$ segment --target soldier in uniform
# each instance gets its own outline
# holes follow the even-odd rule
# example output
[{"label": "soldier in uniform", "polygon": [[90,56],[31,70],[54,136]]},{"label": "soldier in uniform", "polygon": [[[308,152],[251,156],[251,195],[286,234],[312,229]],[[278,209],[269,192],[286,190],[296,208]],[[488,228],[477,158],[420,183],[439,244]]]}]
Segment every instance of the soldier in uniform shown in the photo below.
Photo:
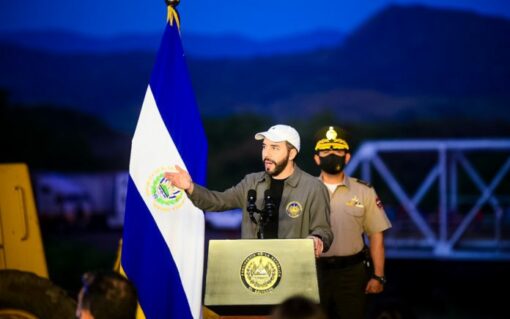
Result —
[{"label": "soldier in uniform", "polygon": [[[380,200],[372,186],[366,182],[346,175],[343,170],[350,160],[350,148],[344,131],[337,127],[329,126],[318,131],[315,137],[315,151],[314,160],[321,170],[320,180],[325,184],[329,191],[331,210],[331,222],[334,239],[329,251],[322,254],[318,261],[319,282],[321,301],[330,318],[353,319],[365,317],[366,295],[379,293],[383,291],[386,280],[384,274],[384,263],[385,259],[383,239],[383,231],[391,227]],[[366,249],[363,234],[368,237],[369,245],[369,255]],[[371,258],[371,268],[367,267]]]},{"label": "soldier in uniform", "polygon": [[[333,238],[330,226],[330,214],[329,197],[326,187],[314,177],[299,169],[294,161],[300,149],[300,138],[298,132],[293,128],[287,125],[275,125],[265,132],[256,133],[255,139],[262,140],[262,159],[265,170],[261,172],[246,175],[238,184],[222,192],[212,191],[193,183],[189,174],[181,168],[176,167],[177,172],[169,172],[164,175],[173,185],[186,191],[193,204],[204,211],[223,211],[236,208],[243,208],[243,217],[241,234],[243,238],[249,239],[258,238],[310,238],[314,240],[315,253],[317,257],[329,248]],[[259,208],[263,206],[267,189],[273,198],[275,211],[271,216],[266,216],[267,222],[262,233],[259,221],[253,219],[249,211],[247,198],[250,193],[257,195],[255,205]]]}]

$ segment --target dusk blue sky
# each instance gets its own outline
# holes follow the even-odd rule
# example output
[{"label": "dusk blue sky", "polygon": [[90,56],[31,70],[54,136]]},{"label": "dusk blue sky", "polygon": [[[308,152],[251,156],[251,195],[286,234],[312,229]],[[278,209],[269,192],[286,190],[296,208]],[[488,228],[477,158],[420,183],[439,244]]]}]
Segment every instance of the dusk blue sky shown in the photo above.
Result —
[{"label": "dusk blue sky", "polygon": [[[484,14],[504,16],[510,18],[510,0],[314,0],[282,0],[266,1],[244,0],[182,0],[179,8],[183,25],[183,31],[213,34],[235,33],[255,38],[269,38],[321,29],[335,29],[340,31],[349,32],[378,10],[391,3],[409,4],[418,3],[435,6],[457,8],[479,12]],[[19,30],[43,30],[52,29],[74,31],[90,35],[108,36],[115,34],[150,32],[161,32],[166,14],[164,0],[48,0],[44,1],[24,0],[1,0],[0,5],[0,32]]]}]

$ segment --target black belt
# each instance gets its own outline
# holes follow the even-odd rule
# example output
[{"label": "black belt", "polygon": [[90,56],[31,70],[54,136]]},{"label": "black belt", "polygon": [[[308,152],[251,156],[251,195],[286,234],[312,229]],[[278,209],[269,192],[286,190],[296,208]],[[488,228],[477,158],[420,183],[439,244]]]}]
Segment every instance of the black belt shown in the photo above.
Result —
[{"label": "black belt", "polygon": [[363,262],[365,259],[365,254],[363,250],[358,253],[354,255],[344,256],[322,257],[318,259],[318,266],[325,269],[334,269],[343,268],[357,264]]}]

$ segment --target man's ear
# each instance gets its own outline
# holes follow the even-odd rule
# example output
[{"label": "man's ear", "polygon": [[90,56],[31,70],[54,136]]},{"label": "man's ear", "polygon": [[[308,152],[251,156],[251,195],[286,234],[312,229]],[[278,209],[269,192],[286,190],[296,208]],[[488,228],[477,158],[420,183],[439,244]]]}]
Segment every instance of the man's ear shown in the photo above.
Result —
[{"label": "man's ear", "polygon": [[350,159],[351,159],[351,155],[350,153],[346,153],[345,158],[345,164],[349,163]]},{"label": "man's ear", "polygon": [[291,148],[289,152],[289,160],[290,160],[294,161],[298,153],[296,149],[295,148]]},{"label": "man's ear", "polygon": [[316,153],[314,156],[314,160],[317,166],[321,165],[320,164],[320,158]]}]

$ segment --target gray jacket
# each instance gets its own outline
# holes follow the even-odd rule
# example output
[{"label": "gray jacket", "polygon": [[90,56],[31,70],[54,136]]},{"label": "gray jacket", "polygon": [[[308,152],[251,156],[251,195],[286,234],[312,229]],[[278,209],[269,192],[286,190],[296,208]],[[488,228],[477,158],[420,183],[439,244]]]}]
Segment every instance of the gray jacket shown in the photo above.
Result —
[{"label": "gray jacket", "polygon": [[[322,238],[325,252],[330,247],[333,237],[330,225],[330,201],[328,191],[321,181],[295,166],[294,173],[286,179],[279,209],[279,218],[278,237],[286,239],[305,238],[309,235],[314,235]],[[257,238],[258,226],[251,221],[247,209],[247,196],[248,190],[253,189],[257,191],[257,208],[262,208],[264,191],[269,189],[271,177],[266,172],[258,172],[247,175],[236,185],[222,192],[212,191],[196,184],[190,198],[194,205],[205,211],[223,211],[238,208],[243,208],[242,238],[249,239]]]}]

